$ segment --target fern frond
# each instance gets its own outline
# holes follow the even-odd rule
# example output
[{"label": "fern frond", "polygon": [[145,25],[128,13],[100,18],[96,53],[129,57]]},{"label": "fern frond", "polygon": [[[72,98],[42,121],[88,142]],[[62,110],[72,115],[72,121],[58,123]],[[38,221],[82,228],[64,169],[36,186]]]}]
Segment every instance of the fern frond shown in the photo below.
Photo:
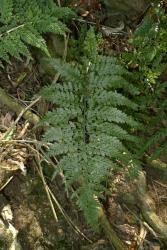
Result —
[{"label": "fern frond", "polygon": [[13,10],[13,0],[1,0],[0,3],[0,22],[4,24],[7,24],[11,21],[13,13],[12,14]]},{"label": "fern frond", "polygon": [[[86,46],[80,64],[75,64],[65,63],[55,59],[50,62],[57,71],[61,74],[63,82],[46,87],[40,92],[45,99],[55,104],[57,108],[53,112],[49,112],[43,120],[50,125],[50,129],[44,134],[44,140],[51,144],[47,155],[52,156],[56,155],[60,159],[58,166],[64,173],[68,187],[78,181],[79,187],[76,191],[79,206],[83,211],[88,222],[92,225],[97,227],[98,223],[98,208],[100,205],[97,200],[103,193],[105,189],[102,182],[107,180],[108,176],[117,168],[117,160],[128,166],[131,162],[135,162],[135,157],[126,145],[126,142],[131,142],[135,147],[137,140],[129,131],[139,125],[129,114],[137,109],[137,105],[128,98],[136,89],[131,82],[132,90],[128,89],[129,82],[123,78],[131,75],[121,66],[115,58],[105,57],[98,54],[98,40],[92,29],[89,32],[84,44]],[[119,91],[120,89],[126,89],[126,97]],[[118,81],[114,82],[115,78]]]},{"label": "fern frond", "polygon": [[166,54],[167,38],[167,15],[165,9],[161,4],[157,3],[152,9],[152,14],[145,17],[140,25],[136,30],[133,37],[130,41],[133,45],[134,49],[132,53],[125,53],[123,56],[126,62],[125,65],[128,65],[129,62],[131,66],[132,65],[137,65],[137,70],[133,69],[133,73],[136,79],[140,91],[140,95],[135,99],[138,104],[139,111],[137,116],[144,125],[142,129],[143,130],[141,136],[143,141],[139,150],[142,157],[145,153],[150,155],[151,154],[153,158],[160,156],[160,153],[166,154],[165,153],[167,133],[166,128],[163,127],[166,122],[167,103],[166,98],[166,89],[167,85],[166,82],[161,82],[163,73],[166,72],[167,64]]},{"label": "fern frond", "polygon": [[45,33],[50,32],[62,35],[68,30],[66,26],[60,19],[60,18],[72,16],[73,15],[71,10],[67,8],[63,8],[56,6],[53,0],[48,1],[30,0],[32,1],[18,0],[0,0],[0,23],[1,21],[0,30],[0,58],[5,61],[9,62],[9,55],[20,59],[22,55],[26,56],[30,56],[29,48],[28,46],[30,45],[40,49],[49,57],[49,53],[47,47],[46,42],[42,35]]}]

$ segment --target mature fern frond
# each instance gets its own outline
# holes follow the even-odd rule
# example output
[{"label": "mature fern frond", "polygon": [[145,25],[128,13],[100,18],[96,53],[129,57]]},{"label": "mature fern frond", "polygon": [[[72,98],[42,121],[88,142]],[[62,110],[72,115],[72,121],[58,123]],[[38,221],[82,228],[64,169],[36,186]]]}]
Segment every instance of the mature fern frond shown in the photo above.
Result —
[{"label": "mature fern frond", "polygon": [[[80,186],[76,191],[79,206],[83,211],[89,223],[94,226],[98,224],[98,207],[100,206],[96,198],[102,197],[104,189],[102,182],[118,167],[117,163],[122,161],[122,165],[131,166],[130,162],[135,162],[134,157],[127,146],[127,142],[131,142],[134,148],[137,141],[134,135],[131,135],[130,129],[138,127],[137,122],[128,114],[135,111],[138,106],[129,99],[130,95],[137,90],[131,83],[131,90],[127,88],[127,80],[123,80],[126,76],[130,77],[130,73],[125,70],[118,62],[115,58],[103,56],[98,54],[98,41],[92,29],[90,29],[85,40],[84,47],[84,55],[80,63],[74,66],[68,63],[63,63],[56,59],[51,60],[51,64],[62,76],[63,82],[46,87],[41,91],[41,95],[47,100],[53,102],[57,107],[53,112],[49,112],[43,120],[51,126],[44,135],[44,140],[51,143],[48,153],[51,156],[57,156],[59,160],[58,166],[64,173],[68,185],[71,185],[78,181]],[[121,93],[125,89],[126,96]],[[115,82],[116,78],[121,80]]]},{"label": "mature fern frond", "polygon": [[42,35],[47,32],[51,32],[62,35],[67,31],[67,26],[59,19],[64,18],[72,17],[72,11],[67,8],[61,8],[56,5],[53,0],[48,1],[32,0],[28,1],[24,0],[1,0],[0,3],[0,59],[9,62],[9,56],[13,56],[19,59],[21,55],[30,57],[30,53],[28,47],[30,45],[38,48],[44,51],[48,56],[49,54],[45,40]]}]

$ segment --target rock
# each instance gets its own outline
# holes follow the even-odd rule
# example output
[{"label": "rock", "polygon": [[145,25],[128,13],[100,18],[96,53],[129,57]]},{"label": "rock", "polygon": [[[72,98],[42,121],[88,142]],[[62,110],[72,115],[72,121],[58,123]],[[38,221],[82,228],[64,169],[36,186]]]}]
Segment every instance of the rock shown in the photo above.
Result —
[{"label": "rock", "polygon": [[119,21],[122,20],[124,21],[128,19],[129,21],[130,19],[132,20],[143,14],[148,7],[151,2],[150,0],[132,0],[134,1],[128,0],[116,0],[118,1],[112,0],[104,0],[104,3],[106,7],[107,12],[107,16],[112,20],[113,18],[113,22]]}]

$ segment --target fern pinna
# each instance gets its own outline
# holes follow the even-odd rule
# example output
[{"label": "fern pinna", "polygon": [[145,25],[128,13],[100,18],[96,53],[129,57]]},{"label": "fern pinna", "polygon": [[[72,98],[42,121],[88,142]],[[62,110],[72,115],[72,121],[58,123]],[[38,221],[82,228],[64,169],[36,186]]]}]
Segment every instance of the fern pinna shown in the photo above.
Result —
[{"label": "fern pinna", "polygon": [[67,29],[65,24],[61,22],[61,18],[65,19],[73,15],[71,10],[67,8],[58,7],[53,0],[0,0],[0,59],[9,62],[10,59],[9,56],[12,56],[20,59],[21,55],[31,57],[28,47],[28,45],[34,46],[44,51],[48,56],[49,54],[45,40],[42,35],[47,32],[51,32],[63,35]]},{"label": "fern pinna", "polygon": [[[81,63],[74,65],[54,59],[50,62],[53,66],[62,76],[63,82],[52,85],[44,88],[41,94],[45,99],[55,104],[56,108],[47,114],[43,121],[49,123],[49,128],[44,135],[44,141],[51,143],[48,152],[49,157],[56,156],[59,161],[58,168],[65,174],[67,188],[75,183],[79,185],[74,194],[77,197],[79,206],[83,211],[88,222],[93,226],[97,226],[99,202],[97,198],[102,198],[105,189],[104,182],[111,176],[112,172],[125,164],[128,169],[136,167],[133,159],[133,155],[130,150],[126,145],[131,145],[136,143],[136,137],[130,134],[130,131],[137,126],[137,122],[124,112],[125,109],[129,113],[133,112],[138,107],[128,97],[136,93],[137,89],[124,78],[130,78],[130,74],[121,66],[120,66],[115,58],[103,56],[98,54],[98,43],[94,32],[91,28],[87,34],[84,45],[84,55],[81,60]],[[121,94],[123,90],[127,95],[127,97]]]}]

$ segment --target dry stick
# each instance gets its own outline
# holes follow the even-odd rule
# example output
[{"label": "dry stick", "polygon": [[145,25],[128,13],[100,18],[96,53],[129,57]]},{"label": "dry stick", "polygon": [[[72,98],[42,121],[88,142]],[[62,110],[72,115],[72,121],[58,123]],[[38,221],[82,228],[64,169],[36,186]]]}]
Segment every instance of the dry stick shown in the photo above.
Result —
[{"label": "dry stick", "polygon": [[10,141],[7,139],[0,139],[0,143],[5,143],[3,144],[8,143],[16,143],[14,142],[19,143],[25,143],[34,144],[38,144],[42,146],[46,146],[50,144],[49,143],[45,143],[41,141],[25,139],[10,139]]},{"label": "dry stick", "polygon": [[41,165],[40,162],[39,154],[38,153],[36,158],[38,167],[37,170],[40,177],[43,183],[44,188],[48,198],[53,214],[54,217],[56,222],[58,222],[58,218],[53,204],[50,194],[48,190],[48,187],[44,178]]},{"label": "dry stick", "polygon": [[17,137],[17,139],[19,139],[23,138],[23,137],[26,133],[30,125],[29,121],[28,123],[27,121],[24,126]]},{"label": "dry stick", "polygon": [[80,235],[81,236],[90,243],[93,243],[89,238],[82,233],[76,225],[74,225],[74,224],[70,218],[65,212],[62,208],[52,192],[48,187],[48,189],[51,195],[53,200],[64,217],[67,221],[70,226],[72,226],[72,227],[76,233]]},{"label": "dry stick", "polygon": [[[156,234],[152,228],[144,221],[144,222],[141,220],[139,216],[138,216],[130,209],[124,204],[123,205],[136,219],[136,220],[148,230],[149,230],[152,235],[156,238],[158,238],[157,234]],[[140,236],[139,239],[140,241]]]},{"label": "dry stick", "polygon": [[23,109],[22,110],[17,118],[14,123],[14,125],[16,125],[24,114],[34,105],[42,98],[40,97],[39,97],[33,101],[31,102],[33,103],[31,103],[26,107]]},{"label": "dry stick", "polygon": [[17,118],[9,129],[4,135],[3,138],[7,138],[9,134],[10,134],[17,124],[23,115],[27,113],[25,112],[28,112],[29,109],[41,99],[41,97],[39,97],[36,99],[26,107],[22,109],[20,113]]},{"label": "dry stick", "polygon": [[35,114],[33,113],[29,110],[28,109],[38,101],[40,100],[40,97],[37,99],[26,108],[16,100],[10,96],[0,87],[0,102],[4,105],[5,105],[10,109],[13,111],[19,116],[20,113],[24,118],[24,119],[29,121],[30,122],[34,125],[36,125],[39,121],[39,117]]},{"label": "dry stick", "polygon": [[167,185],[164,184],[158,181],[153,181],[156,183],[161,186],[165,188],[167,188]]},{"label": "dry stick", "polygon": [[6,182],[5,184],[0,187],[0,192],[8,185],[13,178],[13,176],[11,176]]}]

